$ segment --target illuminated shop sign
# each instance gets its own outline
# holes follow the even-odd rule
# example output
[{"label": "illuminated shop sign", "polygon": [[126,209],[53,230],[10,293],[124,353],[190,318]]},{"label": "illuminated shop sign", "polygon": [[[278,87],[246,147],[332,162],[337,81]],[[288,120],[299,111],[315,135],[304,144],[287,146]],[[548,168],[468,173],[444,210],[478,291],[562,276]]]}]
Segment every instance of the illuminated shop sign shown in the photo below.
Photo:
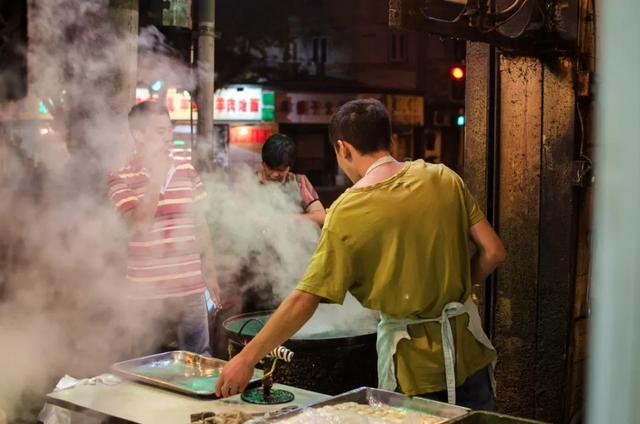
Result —
[{"label": "illuminated shop sign", "polygon": [[375,98],[381,101],[389,110],[393,123],[399,125],[424,125],[424,98],[420,96],[380,94],[379,93],[339,94],[278,92],[276,99],[277,109],[277,122],[282,123],[327,124],[335,111],[343,104],[351,100],[359,98]]},{"label": "illuminated shop sign", "polygon": [[[231,122],[271,121],[275,119],[275,113],[274,109],[275,97],[273,91],[264,90],[259,87],[248,87],[243,86],[219,89],[214,93],[214,121]],[[172,120],[180,121],[192,119],[196,120],[198,115],[197,106],[188,91],[179,91],[171,87],[166,93],[166,105]],[[155,98],[159,98],[158,94],[151,94],[148,89],[140,88],[136,90],[136,103]]]}]

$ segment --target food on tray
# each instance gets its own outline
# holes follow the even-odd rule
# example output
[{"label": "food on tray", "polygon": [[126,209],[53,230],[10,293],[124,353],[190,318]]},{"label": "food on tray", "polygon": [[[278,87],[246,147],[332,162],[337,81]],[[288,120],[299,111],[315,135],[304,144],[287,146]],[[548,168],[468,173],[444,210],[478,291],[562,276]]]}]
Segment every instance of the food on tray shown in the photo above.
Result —
[{"label": "food on tray", "polygon": [[446,419],[427,414],[384,405],[376,405],[360,404],[353,402],[347,402],[332,405],[328,405],[315,409],[306,409],[302,413],[281,422],[288,424],[301,424],[305,423],[314,424],[331,424],[335,423],[356,424],[388,424],[392,423],[411,424],[437,424],[445,422]]},{"label": "food on tray", "polygon": [[191,415],[191,424],[242,424],[248,421],[252,418],[251,415],[242,412],[233,410],[235,411],[217,413],[209,412]]},{"label": "food on tray", "polygon": [[223,413],[219,413],[214,417],[218,419],[218,421],[214,421],[215,424],[240,424],[244,423],[252,418],[251,416],[247,414],[240,411],[235,411],[233,412]]}]

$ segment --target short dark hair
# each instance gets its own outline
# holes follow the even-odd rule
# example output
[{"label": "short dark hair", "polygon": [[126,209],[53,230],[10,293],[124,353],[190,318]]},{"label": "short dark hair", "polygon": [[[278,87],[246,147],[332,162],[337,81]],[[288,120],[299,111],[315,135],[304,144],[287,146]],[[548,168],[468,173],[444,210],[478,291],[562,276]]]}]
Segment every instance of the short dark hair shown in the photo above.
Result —
[{"label": "short dark hair", "polygon": [[168,108],[156,101],[144,101],[133,106],[128,115],[129,124],[130,130],[138,130],[144,127],[146,121],[150,116],[157,115],[164,115],[169,116]]},{"label": "short dark hair", "polygon": [[391,143],[391,123],[388,111],[380,101],[371,99],[359,99],[350,101],[339,107],[329,121],[329,138],[335,148],[339,139],[349,142],[362,154],[367,154],[382,150],[389,150]]},{"label": "short dark hair", "polygon": [[296,156],[296,149],[294,141],[288,136],[279,132],[268,137],[262,148],[262,160],[270,169],[277,169],[283,167],[294,167]]}]

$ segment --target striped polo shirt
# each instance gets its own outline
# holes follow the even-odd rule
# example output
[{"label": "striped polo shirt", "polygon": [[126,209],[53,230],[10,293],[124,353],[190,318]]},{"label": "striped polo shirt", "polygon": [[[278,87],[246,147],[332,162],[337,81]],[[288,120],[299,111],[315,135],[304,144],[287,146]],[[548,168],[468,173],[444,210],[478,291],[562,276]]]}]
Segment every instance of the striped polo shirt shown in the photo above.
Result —
[{"label": "striped polo shirt", "polygon": [[[172,164],[160,194],[158,205],[150,231],[143,233],[130,234],[128,243],[127,276],[133,297],[160,298],[183,296],[205,292],[199,245],[196,236],[196,203],[207,197],[203,185],[193,165],[183,156],[173,151],[170,155]],[[110,175],[108,179],[109,195],[117,211],[122,214],[135,208],[144,196],[149,179],[149,175],[146,169],[142,167],[139,159],[134,158],[125,167]]]}]

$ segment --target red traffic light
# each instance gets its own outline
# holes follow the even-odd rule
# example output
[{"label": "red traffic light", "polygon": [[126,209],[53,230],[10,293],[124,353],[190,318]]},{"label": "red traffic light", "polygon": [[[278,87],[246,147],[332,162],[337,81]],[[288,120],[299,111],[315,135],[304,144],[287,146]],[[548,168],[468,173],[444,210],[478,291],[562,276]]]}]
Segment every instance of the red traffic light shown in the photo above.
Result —
[{"label": "red traffic light", "polygon": [[451,74],[452,78],[456,80],[460,80],[464,79],[465,75],[465,73],[464,68],[463,68],[459,66],[455,66],[451,68]]}]

